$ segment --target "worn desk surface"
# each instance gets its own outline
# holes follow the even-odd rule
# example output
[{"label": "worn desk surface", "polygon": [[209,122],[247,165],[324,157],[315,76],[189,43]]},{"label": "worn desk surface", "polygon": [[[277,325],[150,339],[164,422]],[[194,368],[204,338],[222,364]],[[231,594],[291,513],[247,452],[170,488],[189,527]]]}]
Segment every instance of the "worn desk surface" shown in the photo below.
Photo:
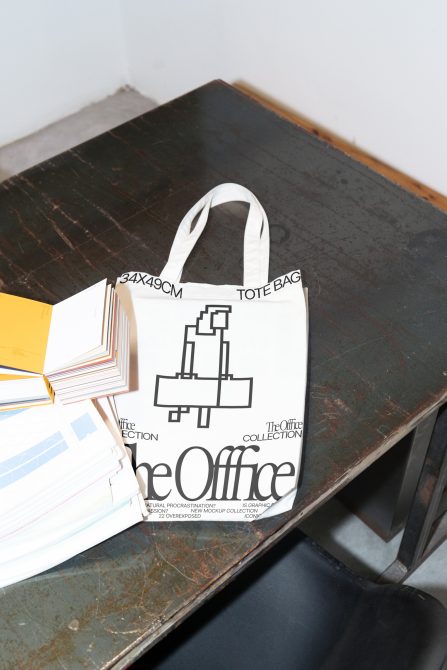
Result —
[{"label": "worn desk surface", "polygon": [[[24,670],[124,667],[300,520],[383,453],[447,396],[447,310],[445,301],[447,281],[447,216],[299,127],[279,117],[223,83],[214,82],[30,170],[0,185],[0,288],[20,295],[56,301],[106,276],[113,278],[128,268],[160,272],[179,221],[187,209],[212,186],[225,181],[240,182],[254,191],[265,207],[271,223],[271,278],[300,266],[310,294],[310,373],[308,422],[301,487],[292,513],[258,523],[144,524],[131,529],[51,571],[0,591],[0,669]],[[240,283],[244,206],[232,204],[216,211],[186,269],[184,280]]]}]

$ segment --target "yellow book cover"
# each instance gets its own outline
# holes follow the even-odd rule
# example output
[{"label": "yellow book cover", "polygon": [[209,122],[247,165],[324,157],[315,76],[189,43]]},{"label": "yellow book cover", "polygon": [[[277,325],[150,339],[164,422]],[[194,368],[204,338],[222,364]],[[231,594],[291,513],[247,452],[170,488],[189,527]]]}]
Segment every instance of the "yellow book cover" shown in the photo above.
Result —
[{"label": "yellow book cover", "polygon": [[0,365],[17,370],[43,374],[46,351],[53,307],[49,304],[4,293],[0,293]]}]

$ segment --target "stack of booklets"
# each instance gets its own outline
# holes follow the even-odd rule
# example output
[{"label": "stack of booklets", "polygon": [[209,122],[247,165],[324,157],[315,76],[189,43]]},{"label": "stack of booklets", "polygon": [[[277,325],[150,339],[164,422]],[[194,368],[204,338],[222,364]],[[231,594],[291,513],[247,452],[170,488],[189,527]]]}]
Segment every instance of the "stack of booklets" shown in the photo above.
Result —
[{"label": "stack of booklets", "polygon": [[16,582],[45,570],[106,539],[145,518],[146,508],[109,399],[105,398],[99,401],[83,401],[63,406],[57,401],[52,405],[0,413],[0,587]]},{"label": "stack of booklets", "polygon": [[0,410],[49,404],[53,401],[55,392],[60,402],[65,403],[126,392],[129,385],[129,326],[127,316],[120,303],[113,287],[104,280],[53,306],[45,303],[0,292]]}]

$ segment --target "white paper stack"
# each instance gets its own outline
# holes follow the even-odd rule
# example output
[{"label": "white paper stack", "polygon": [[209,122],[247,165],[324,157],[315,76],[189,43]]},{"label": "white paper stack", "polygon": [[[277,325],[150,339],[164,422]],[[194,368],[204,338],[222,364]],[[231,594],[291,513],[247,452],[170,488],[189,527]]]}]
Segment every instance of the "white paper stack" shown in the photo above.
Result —
[{"label": "white paper stack", "polygon": [[128,391],[129,381],[129,326],[126,312],[122,307],[113,287],[105,279],[54,305],[0,292],[0,411],[48,404],[52,403],[55,390],[60,402],[65,403]]},{"label": "white paper stack", "polygon": [[112,286],[104,280],[59,303],[54,305],[45,361],[45,373],[60,402],[65,403],[128,391],[129,381],[129,326],[127,316]]},{"label": "white paper stack", "polygon": [[0,587],[19,581],[56,565],[136,523],[145,518],[146,510],[139,486],[115,421],[108,399],[104,399],[95,406],[91,400],[64,406],[59,404],[0,413]]}]

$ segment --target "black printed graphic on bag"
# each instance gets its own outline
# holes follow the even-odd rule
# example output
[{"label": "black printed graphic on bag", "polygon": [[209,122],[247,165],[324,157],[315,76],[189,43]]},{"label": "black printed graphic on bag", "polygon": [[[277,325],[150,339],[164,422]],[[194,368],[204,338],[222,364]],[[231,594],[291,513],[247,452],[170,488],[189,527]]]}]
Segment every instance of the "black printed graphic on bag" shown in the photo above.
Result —
[{"label": "black printed graphic on bag", "polygon": [[252,404],[253,384],[253,377],[236,377],[231,373],[230,360],[229,320],[232,309],[231,305],[206,305],[197,318],[195,324],[186,324],[184,330],[183,350],[181,354],[180,370],[171,375],[157,374],[155,387],[154,406],[170,408],[167,418],[169,422],[180,422],[183,414],[188,414],[191,409],[197,409],[197,428],[210,428],[211,409],[235,409],[250,408]]}]

